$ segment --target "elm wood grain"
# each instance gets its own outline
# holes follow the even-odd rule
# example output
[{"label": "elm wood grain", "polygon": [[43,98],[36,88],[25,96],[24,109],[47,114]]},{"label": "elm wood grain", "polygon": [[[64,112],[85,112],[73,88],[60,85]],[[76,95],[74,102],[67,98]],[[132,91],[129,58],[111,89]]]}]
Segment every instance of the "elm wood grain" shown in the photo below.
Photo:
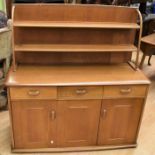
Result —
[{"label": "elm wood grain", "polygon": [[[137,10],[132,8],[108,6],[79,5],[75,7],[71,5],[49,5],[45,4],[39,5],[34,5],[30,4],[28,5],[15,5],[13,9],[13,19],[14,27],[13,25],[14,33],[14,41],[15,46],[22,44],[42,44],[46,45],[49,44],[86,44],[84,45],[93,44],[112,44],[116,45],[129,44],[133,45],[136,31],[136,29],[141,29],[141,23],[140,26],[137,23],[137,17],[141,20],[141,16]],[[120,55],[120,52],[129,52],[128,49],[123,51],[123,48],[114,50],[113,48],[105,50],[107,52],[118,51],[118,56],[108,55],[108,62],[106,57],[103,62],[106,63],[119,63],[126,62],[131,60],[131,55],[125,54]],[[23,63],[23,59],[24,55],[16,55],[14,54],[14,71],[18,63]],[[59,61],[56,56],[53,63],[53,59],[51,60],[51,64],[63,64],[63,61]],[[42,52],[41,49],[32,48],[32,50],[31,52],[31,48],[27,51],[34,53],[32,51],[37,51]],[[86,48],[82,46],[83,49],[76,48],[77,52],[85,52]],[[87,51],[95,53],[103,50],[92,50],[87,49]],[[36,62],[34,57],[29,62],[26,58],[28,64],[29,63]],[[139,50],[135,49],[138,53],[137,52],[136,65],[138,60]],[[50,48],[45,48],[47,53],[52,49]],[[72,63],[76,60],[71,58],[69,63]],[[96,63],[99,61],[91,61],[92,59],[88,63]],[[63,52],[70,51],[67,47]],[[39,58],[37,58],[37,62],[41,62]],[[46,10],[46,13],[39,13]],[[31,16],[24,16],[28,13]],[[85,62],[85,59],[78,61]],[[39,12],[36,16],[35,12]],[[30,38],[28,34],[32,34]],[[72,27],[77,28],[72,30]],[[16,61],[15,59],[15,58],[19,57]],[[86,57],[86,64],[88,61]],[[92,14],[88,13],[92,11]],[[141,30],[139,30],[140,35]],[[50,64],[49,62],[45,64]],[[129,51],[132,52],[132,49]],[[31,57],[30,55],[27,57]]]},{"label": "elm wood grain", "polygon": [[85,86],[81,87],[83,86],[76,87],[78,86],[71,87],[67,87],[67,86],[65,87],[58,87],[58,99],[63,100],[70,100],[77,99],[75,100],[84,99],[102,99],[103,93],[103,87],[99,86]]},{"label": "elm wood grain", "polygon": [[82,65],[91,64],[89,65],[96,64],[105,64],[120,63],[124,63],[131,60],[131,52],[108,52],[67,52],[26,52],[16,52],[16,62],[17,64],[34,65],[78,65],[76,64]]},{"label": "elm wood grain", "polygon": [[131,99],[125,99],[121,98],[123,99],[104,99],[102,102],[102,108],[101,113],[99,130],[98,139],[98,144],[101,145],[114,145],[129,144],[136,143],[136,135],[140,118],[143,105],[143,99],[135,99],[137,98]]},{"label": "elm wood grain", "polygon": [[58,128],[57,126],[58,132],[58,146],[61,147],[73,147],[78,146],[76,147],[83,146],[92,146],[96,145],[98,128],[99,118],[100,112],[101,100],[79,100],[81,101],[74,100],[70,101],[66,100],[64,101],[59,101],[58,104],[58,114],[59,112],[58,121]]},{"label": "elm wood grain", "polygon": [[[24,20],[33,21],[52,21],[56,22],[58,21],[62,21],[89,22],[102,22],[100,21],[113,22],[132,23],[137,23],[138,13],[137,15],[137,10],[133,8],[123,7],[108,6],[92,5],[72,5],[68,4],[62,5],[52,4],[52,6],[51,6],[47,4],[35,5],[27,4],[21,5],[15,5],[15,12],[14,21],[20,21]],[[28,13],[31,16],[27,16]],[[37,11],[37,15],[36,17],[36,13]]]},{"label": "elm wood grain", "polygon": [[13,100],[27,99],[31,99],[33,100],[38,99],[42,99],[46,100],[51,99],[56,99],[57,97],[57,88],[55,87],[12,87],[14,88],[10,88],[10,99]]},{"label": "elm wood grain", "polygon": [[[143,151],[144,155],[149,154],[149,153],[154,151],[154,145],[155,141],[154,132],[155,123],[154,118],[155,120],[154,110],[155,106],[154,102],[155,98],[154,93],[155,86],[154,84],[154,80],[152,79],[151,89],[149,92],[149,94],[142,123],[138,140],[138,144],[136,149],[131,149],[128,147],[135,147],[136,145],[137,144],[131,145],[121,145],[113,146],[115,145],[109,146],[99,146],[81,147],[77,147],[55,148],[27,149],[22,149],[16,150],[18,149],[13,149],[12,152],[23,152],[27,153],[29,152],[30,155],[34,155],[34,153],[30,153],[31,152],[53,152],[78,151],[79,153],[77,154],[81,155],[86,154],[90,155],[95,154],[102,154],[102,152],[98,152],[97,150],[103,150],[105,155],[114,154],[116,153],[117,155],[132,154],[136,153],[137,155],[141,155]],[[9,112],[5,111],[4,112],[0,112],[0,124],[1,128],[0,133],[0,149],[3,154],[7,154],[11,155],[14,154],[10,152],[10,140],[8,136],[9,130],[10,130],[8,126],[9,126],[10,122],[9,121],[8,113]],[[151,76],[152,78],[152,70],[154,66],[150,67],[146,67],[145,69],[145,73],[150,77]],[[83,151],[87,149],[87,153],[82,152],[80,153],[79,151]],[[106,150],[108,149],[118,149],[116,150]],[[127,148],[122,150],[121,148]],[[92,153],[93,149],[95,152]],[[149,139],[151,136],[151,142],[150,139]],[[153,59],[154,61],[154,56]]]},{"label": "elm wood grain", "polygon": [[118,53],[114,52],[109,52],[111,53],[108,53],[110,57],[109,61],[106,63],[103,62],[102,64],[119,64],[129,62],[131,61],[132,53],[128,52],[129,53],[123,52],[125,53],[116,52]]},{"label": "elm wood grain", "polygon": [[104,89],[104,94],[103,92],[104,98],[106,98],[111,97],[109,98],[124,97],[122,98],[127,97],[140,97],[142,98],[146,96],[146,94],[148,87],[145,85],[138,85],[140,86],[134,85],[127,85],[123,86],[105,86]]},{"label": "elm wood grain", "polygon": [[[71,45],[74,44],[78,45],[82,44],[86,45],[90,44],[97,45],[107,45],[105,44],[120,45],[124,44],[133,45],[135,36],[136,29],[132,27],[128,29],[121,28],[117,29],[116,23],[120,23],[125,25],[129,23],[137,25],[137,17],[139,17],[141,22],[141,16],[137,10],[128,8],[118,7],[87,6],[83,5],[76,6],[68,5],[18,5],[14,7],[14,23],[25,21],[34,22],[34,21],[47,23],[48,21],[55,23],[59,21],[66,23],[79,23],[84,25],[87,22],[98,24],[106,21],[111,24],[114,29],[100,28],[94,27],[90,29],[83,27],[77,27],[73,29],[64,27],[19,27],[13,26],[13,33],[14,37],[13,42],[13,51],[16,45],[39,44],[43,45],[52,44],[67,44]],[[127,60],[131,60],[131,52],[116,52],[112,51],[104,53],[89,52],[85,53],[81,52],[59,52],[51,53],[44,51],[37,53],[37,51],[24,52],[20,51],[16,53],[14,52],[14,70],[10,71],[8,79],[6,83],[9,88],[21,86],[42,86],[43,88],[46,86],[84,86],[82,87],[97,85],[133,85],[139,86],[141,84],[145,86],[149,84],[149,82],[139,70],[136,72],[126,64],[118,65],[102,66],[98,65],[84,66],[85,63],[96,63],[98,62],[115,63],[125,62]],[[24,147],[31,148],[37,148],[41,146],[45,148],[50,147],[50,143],[54,144],[54,147],[61,146],[78,146],[97,145],[97,134],[100,109],[97,105],[101,105],[101,100],[90,100],[86,99],[80,100],[73,100],[53,101],[54,105],[58,102],[58,109],[54,106],[54,113],[52,109],[52,117],[55,121],[55,111],[58,114],[63,114],[57,116],[58,126],[52,125],[45,120],[47,126],[45,127],[42,120],[45,113],[46,115],[50,109],[48,103],[52,101],[47,102],[41,101],[49,107],[43,106],[43,111],[38,111],[40,104],[37,104],[40,100],[31,100],[31,103],[34,102],[32,109],[29,103],[29,99],[18,100],[11,103],[14,104],[24,102],[25,104],[20,104],[26,106],[25,109],[30,109],[30,111],[34,114],[28,115],[28,111],[25,117],[29,118],[32,115],[34,119],[38,122],[37,126],[42,126],[42,128],[28,138],[28,136],[23,134]],[[20,66],[21,63],[34,64],[34,62],[40,64],[40,66]],[[80,63],[83,65],[79,66],[65,66],[64,63]],[[48,138],[42,134],[47,135],[44,129],[50,126],[53,128],[48,130]],[[58,63],[63,65],[61,66],[49,66],[50,63]],[[51,139],[51,134],[56,136],[56,140]],[[37,144],[32,144],[33,135]],[[19,63],[19,66],[15,73],[15,65]],[[69,114],[68,110],[70,105],[73,107]],[[78,127],[70,122],[79,123]],[[139,37],[140,39],[141,30],[141,26],[140,24]],[[28,130],[27,123],[23,129]],[[41,66],[41,64],[45,64],[45,61],[48,66]],[[96,95],[96,89],[91,96]],[[137,59],[139,52],[137,49]],[[67,91],[72,93],[72,89]],[[32,129],[32,134],[36,130]],[[70,128],[73,132],[68,132]],[[60,133],[60,138],[56,132]],[[96,58],[98,58],[94,61],[90,61]],[[38,141],[38,135],[41,137]],[[137,133],[134,134],[136,139]],[[42,137],[46,138],[41,141]],[[26,15],[30,13],[30,17]],[[93,108],[89,107],[93,104]],[[74,134],[75,130],[78,134]],[[35,135],[40,132],[40,133],[35,137]],[[94,131],[95,134],[91,135]],[[83,90],[79,92],[85,92]]]},{"label": "elm wood grain", "polygon": [[13,68],[11,68],[6,81],[6,85],[9,86],[65,86],[86,85],[121,85],[134,84],[139,85],[137,84],[142,84],[146,85],[150,83],[143,73],[139,70],[136,71],[132,69],[129,65],[124,63],[125,64],[115,65],[84,65],[62,66],[36,66],[20,65],[14,73]]},{"label": "elm wood grain", "polygon": [[10,99],[10,91],[11,90],[7,89],[7,96],[8,104],[9,114],[10,128],[10,132],[11,144],[11,148],[14,148],[15,145],[14,138],[13,123],[12,112],[12,105]]},{"label": "elm wood grain", "polygon": [[[16,28],[15,26],[14,31],[14,43],[15,45],[26,44],[52,44],[82,44],[91,45],[102,44],[100,45],[109,44],[120,45],[125,44],[129,45],[130,44],[134,45],[135,35],[135,30],[129,29],[85,29],[81,28],[75,29],[71,29],[61,28],[63,29],[55,28]],[[31,33],[31,38],[30,36]]]},{"label": "elm wood grain", "polygon": [[141,27],[138,24],[134,23],[127,23],[111,22],[112,23],[108,22],[66,22],[68,21],[63,22],[59,21],[55,22],[51,21],[15,21],[13,24],[14,27],[42,27],[59,28],[100,28],[98,29],[104,28],[111,29],[113,28],[118,29],[122,28],[120,29],[138,29]]},{"label": "elm wood grain", "polygon": [[[137,10],[132,8],[119,7],[109,6],[100,6],[80,5],[76,6],[68,5],[49,5],[45,4],[39,5],[15,5],[13,11],[14,15],[13,19],[14,27],[14,45],[25,44],[87,44],[121,44],[134,44],[135,33],[137,28],[142,28],[137,23],[138,16],[141,24],[141,16]],[[126,55],[121,56],[125,61],[119,61],[110,55],[107,57],[112,57],[108,63],[120,63],[129,61],[130,57]],[[22,61],[16,61],[15,58],[19,55],[15,55],[14,60],[14,70],[16,69],[16,65]],[[139,50],[135,50],[137,51],[136,66],[138,61]],[[32,14],[29,17],[25,16],[26,13]],[[105,64],[107,63],[106,59],[103,59]],[[39,13],[43,11],[47,13]],[[39,12],[37,16],[35,12]],[[77,29],[69,29],[72,27]],[[117,52],[117,48],[113,50]],[[137,48],[139,49],[139,43]],[[96,50],[92,51],[96,53]],[[64,64],[61,61],[60,64]],[[139,30],[140,35],[141,30]],[[123,54],[123,49],[121,51]],[[31,34],[31,37],[28,35]],[[128,57],[128,60],[125,58]],[[74,63],[74,60],[71,62]],[[40,62],[40,60],[37,61]]]},{"label": "elm wood grain", "polygon": [[148,98],[148,94],[150,91],[150,86],[149,84],[146,91],[146,95],[144,99],[142,108],[141,112],[141,116],[139,122],[136,135],[135,134],[137,140],[139,133],[142,121],[143,117],[146,104],[146,102]]},{"label": "elm wood grain", "polygon": [[[12,64],[15,72],[17,66],[15,54],[14,49],[15,42],[14,35],[14,29],[12,24],[12,43],[11,41],[12,45],[12,52],[13,50],[12,55]],[[12,7],[12,22],[13,24],[14,14],[14,7]]]},{"label": "elm wood grain", "polygon": [[[95,151],[110,150],[118,149],[129,148],[133,148],[137,147],[137,144],[125,144],[123,145],[113,145],[109,146],[111,145],[107,146],[92,146],[76,147],[69,147],[61,148],[63,147],[59,148],[49,148],[33,149],[12,149],[12,153],[32,153],[37,152],[41,153],[43,152],[52,153],[73,152],[77,151],[75,152],[89,151]],[[91,155],[92,152],[90,152]],[[98,153],[97,151],[96,153]]]},{"label": "elm wood grain", "polygon": [[[11,102],[12,110],[13,128],[15,145],[14,148],[17,149],[39,148],[54,147],[56,146],[56,121],[50,117],[52,111],[55,110],[56,112],[56,101],[49,101],[43,100],[45,101],[31,100],[17,100],[19,101],[15,101]],[[50,143],[52,139],[53,143]]]},{"label": "elm wood grain", "polygon": [[138,9],[137,12],[139,16],[139,21],[140,27],[138,37],[137,51],[137,53],[135,61],[135,69],[138,69],[139,65],[139,57],[140,53],[141,39],[142,35],[143,21],[142,16],[140,11]]},{"label": "elm wood grain", "polygon": [[121,44],[117,45],[113,45],[109,44],[105,45],[96,44],[92,45],[82,44],[38,44],[18,44],[20,45],[15,45],[14,49],[16,53],[17,52],[28,52],[32,51],[37,52],[45,52],[43,51],[50,52],[132,52],[137,50],[137,49],[134,45],[130,44],[122,45]]}]

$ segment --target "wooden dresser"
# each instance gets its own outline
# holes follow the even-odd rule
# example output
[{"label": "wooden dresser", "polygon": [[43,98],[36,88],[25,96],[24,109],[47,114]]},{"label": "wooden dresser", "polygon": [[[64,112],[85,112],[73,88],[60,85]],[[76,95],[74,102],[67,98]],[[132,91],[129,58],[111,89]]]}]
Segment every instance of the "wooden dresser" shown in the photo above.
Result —
[{"label": "wooden dresser", "polygon": [[[136,9],[124,7],[89,5],[70,5],[24,4],[14,5],[13,12],[13,64],[8,75],[6,82],[8,89],[8,94],[12,135],[12,150],[15,152],[54,152],[71,151],[98,150],[116,148],[135,147],[149,86],[150,82],[137,67],[138,63],[140,41],[137,48],[134,44],[136,31],[141,39],[141,16]],[[136,58],[135,63],[131,63],[132,52],[135,52]],[[139,18],[140,25],[136,24]]]}]

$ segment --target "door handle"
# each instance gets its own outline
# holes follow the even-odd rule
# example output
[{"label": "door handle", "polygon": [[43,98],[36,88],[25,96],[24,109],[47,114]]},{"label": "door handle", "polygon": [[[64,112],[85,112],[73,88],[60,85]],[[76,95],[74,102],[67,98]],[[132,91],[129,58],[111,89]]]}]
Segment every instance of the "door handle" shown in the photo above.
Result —
[{"label": "door handle", "polygon": [[55,110],[53,110],[50,112],[50,116],[51,120],[55,120],[56,118],[56,114]]},{"label": "door handle", "polygon": [[105,109],[103,109],[101,115],[103,119],[105,119],[107,114],[107,110]]}]

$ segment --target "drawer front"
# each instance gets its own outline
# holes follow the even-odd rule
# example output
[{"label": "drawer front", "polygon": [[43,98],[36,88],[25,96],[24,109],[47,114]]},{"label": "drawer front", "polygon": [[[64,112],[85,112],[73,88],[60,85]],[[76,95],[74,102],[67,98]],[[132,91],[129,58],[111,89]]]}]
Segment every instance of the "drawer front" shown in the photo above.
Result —
[{"label": "drawer front", "polygon": [[10,95],[11,99],[56,99],[57,95],[57,91],[56,87],[14,87],[10,88]]},{"label": "drawer front", "polygon": [[78,86],[80,87],[76,86],[77,87],[72,86],[70,87],[59,87],[58,90],[58,98],[61,99],[102,99],[103,89],[102,87],[88,86]]},{"label": "drawer front", "polygon": [[104,89],[104,93],[103,97],[144,97],[146,96],[147,86],[143,85],[126,85],[124,86],[105,86]]}]

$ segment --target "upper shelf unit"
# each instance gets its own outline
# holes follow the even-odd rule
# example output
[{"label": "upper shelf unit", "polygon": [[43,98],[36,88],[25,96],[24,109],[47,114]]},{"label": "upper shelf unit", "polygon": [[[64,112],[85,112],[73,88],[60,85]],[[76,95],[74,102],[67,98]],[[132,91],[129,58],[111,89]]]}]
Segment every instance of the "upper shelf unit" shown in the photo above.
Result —
[{"label": "upper shelf unit", "polygon": [[110,29],[108,28],[113,29],[138,29],[141,27],[138,24],[134,23],[127,23],[111,22],[73,22],[75,21],[69,22],[64,22],[56,21],[58,22],[52,21],[54,22],[44,21],[16,21],[15,23],[14,21],[14,26],[17,27],[39,27],[56,28],[97,28],[102,29],[100,28]]},{"label": "upper shelf unit", "polygon": [[[138,59],[139,55],[140,43],[142,24],[141,16],[138,10],[134,8],[113,6],[93,5],[82,5],[60,4],[15,4],[12,10],[13,12],[13,58],[14,70],[18,63],[29,64],[48,64],[46,65],[55,64],[99,64],[124,63],[131,60],[132,52],[137,52],[136,63],[138,67]],[[135,40],[136,32],[139,32],[138,44],[137,48],[134,44]],[[138,20],[140,21],[138,25]]]}]

